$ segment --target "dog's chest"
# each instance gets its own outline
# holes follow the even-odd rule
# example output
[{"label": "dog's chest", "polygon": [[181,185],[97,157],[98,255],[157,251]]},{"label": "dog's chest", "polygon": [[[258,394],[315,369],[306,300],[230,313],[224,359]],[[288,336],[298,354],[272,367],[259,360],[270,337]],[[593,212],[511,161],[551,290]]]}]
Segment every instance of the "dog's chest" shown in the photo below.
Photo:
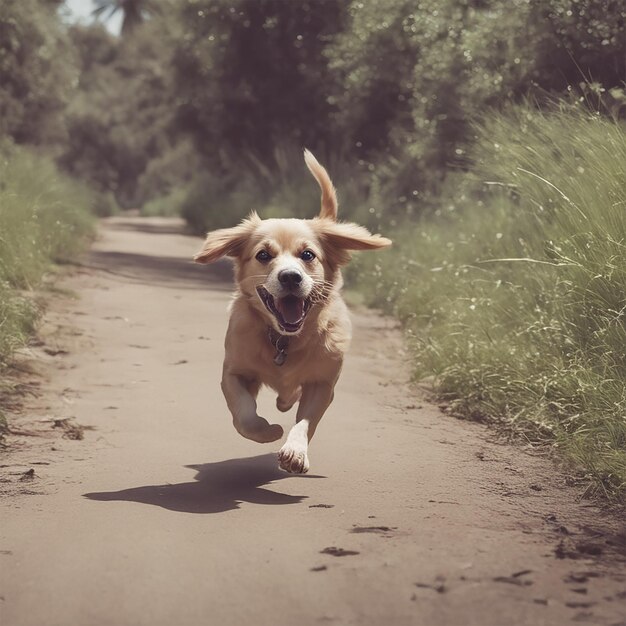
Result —
[{"label": "dog's chest", "polygon": [[259,372],[259,378],[261,382],[280,392],[292,390],[308,382],[325,378],[325,371],[334,359],[321,346],[311,345],[293,349],[293,346],[288,346],[284,349],[280,359],[276,359],[277,351],[275,347],[271,345],[263,355],[263,365]]},{"label": "dog's chest", "polygon": [[262,361],[263,361],[260,373],[261,381],[265,384],[277,389],[295,387],[303,382],[303,377],[306,378],[306,368],[307,354],[311,357],[315,350],[299,350],[294,353],[289,351],[289,346],[282,349],[270,346],[264,352]]}]

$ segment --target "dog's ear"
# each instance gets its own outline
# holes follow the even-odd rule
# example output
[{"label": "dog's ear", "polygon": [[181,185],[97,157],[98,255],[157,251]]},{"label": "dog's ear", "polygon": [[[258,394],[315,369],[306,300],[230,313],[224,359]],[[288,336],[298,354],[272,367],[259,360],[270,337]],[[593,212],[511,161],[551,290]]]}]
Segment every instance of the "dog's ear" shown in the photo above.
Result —
[{"label": "dog's ear", "polygon": [[193,257],[195,262],[203,264],[211,263],[225,256],[234,257],[238,257],[243,251],[247,242],[260,220],[255,212],[235,227],[226,229],[221,229],[209,232],[201,250]]},{"label": "dog's ear", "polygon": [[358,250],[375,250],[390,246],[392,241],[378,234],[371,234],[365,227],[352,223],[339,223],[328,220],[317,220],[317,229],[322,245],[330,262],[339,265],[346,264],[350,257],[349,251]]},{"label": "dog's ear", "polygon": [[321,206],[319,217],[335,221],[337,219],[338,203],[335,189],[329,176],[325,168],[319,163],[315,157],[309,150],[305,149],[304,154],[305,163],[317,181],[322,191]]}]

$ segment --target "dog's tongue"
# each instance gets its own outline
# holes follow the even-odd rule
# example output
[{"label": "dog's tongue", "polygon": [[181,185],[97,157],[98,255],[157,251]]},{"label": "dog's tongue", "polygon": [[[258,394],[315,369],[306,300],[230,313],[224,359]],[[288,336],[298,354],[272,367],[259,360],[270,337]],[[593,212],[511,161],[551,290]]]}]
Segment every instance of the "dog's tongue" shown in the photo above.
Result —
[{"label": "dog's tongue", "polygon": [[288,296],[276,300],[276,306],[285,321],[290,324],[295,324],[302,319],[304,312],[304,300],[294,296]]}]

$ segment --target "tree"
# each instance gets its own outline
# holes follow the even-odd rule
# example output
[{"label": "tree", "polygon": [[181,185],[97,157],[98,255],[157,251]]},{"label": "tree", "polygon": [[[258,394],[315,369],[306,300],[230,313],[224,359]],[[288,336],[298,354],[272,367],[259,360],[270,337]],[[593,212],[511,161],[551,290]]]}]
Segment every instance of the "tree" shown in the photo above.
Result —
[{"label": "tree", "polygon": [[344,0],[301,0],[294,2],[279,0],[200,0],[182,5],[181,14],[184,36],[178,41],[174,62],[176,88],[180,102],[180,121],[196,138],[199,150],[217,163],[225,154],[227,159],[240,161],[245,154],[272,165],[276,147],[285,145],[323,150],[340,140],[333,131],[331,116],[335,106],[327,99],[334,89],[334,79],[323,52],[327,44],[343,27],[347,13]]},{"label": "tree", "polygon": [[0,136],[8,136],[20,143],[48,144],[61,142],[65,138],[64,112],[72,93],[73,84],[78,76],[75,58],[57,14],[58,3],[45,0],[0,0]]},{"label": "tree", "polygon": [[106,20],[111,19],[118,11],[122,11],[123,15],[122,28],[121,30],[122,36],[127,36],[133,33],[138,26],[143,23],[146,17],[157,10],[158,4],[153,0],[94,0],[96,7],[91,14],[97,17],[102,17]]},{"label": "tree", "polygon": [[133,206],[142,200],[137,182],[151,160],[159,157],[176,143],[176,133],[172,121],[175,110],[175,92],[171,84],[170,64],[172,24],[159,18],[148,21],[129,38],[119,40],[108,33],[101,25],[75,26],[70,31],[71,38],[78,51],[82,69],[78,89],[67,114],[67,123],[70,131],[67,145],[60,159],[63,167],[72,174],[87,181],[100,190],[113,192],[120,206]]},{"label": "tree", "polygon": [[384,164],[402,198],[423,187],[435,188],[449,169],[467,166],[467,153],[473,141],[473,124],[489,110],[530,96],[539,101],[578,91],[580,82],[594,82],[597,90],[622,87],[626,76],[626,4],[621,0],[408,0],[371,0],[351,2],[349,26],[326,51],[331,61],[330,68],[338,77],[338,127],[346,133],[362,158]]}]

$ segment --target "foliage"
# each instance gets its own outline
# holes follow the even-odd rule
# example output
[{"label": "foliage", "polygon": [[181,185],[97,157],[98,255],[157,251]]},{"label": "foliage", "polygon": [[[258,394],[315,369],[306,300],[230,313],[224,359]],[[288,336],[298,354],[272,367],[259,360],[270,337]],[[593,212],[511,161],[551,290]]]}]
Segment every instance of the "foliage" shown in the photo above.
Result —
[{"label": "foliage", "polygon": [[[192,180],[197,177],[202,176],[206,165],[199,156],[190,140],[182,139],[169,146],[147,163],[146,167],[138,180],[139,204],[156,201],[182,188],[188,188]],[[180,204],[178,208],[180,213]]]},{"label": "foliage", "polygon": [[[625,8],[616,0],[379,0],[344,2],[337,0],[286,2],[282,0],[146,0],[129,2],[101,1],[103,13],[117,8],[143,17],[119,40],[95,26],[71,28],[71,40],[78,50],[82,68],[78,93],[67,115],[71,138],[60,162],[70,172],[115,195],[118,204],[128,207],[159,203],[159,195],[169,195],[191,215],[198,211],[197,190],[204,170],[218,182],[236,174],[261,197],[268,192],[269,175],[282,176],[281,155],[309,147],[322,159],[353,163],[359,186],[368,185],[376,213],[393,221],[424,212],[437,198],[451,170],[467,168],[467,154],[474,140],[472,124],[488,110],[530,96],[543,103],[548,94],[579,95],[581,83],[592,106],[598,106],[597,94],[622,88],[626,58]],[[186,189],[192,194],[186,203],[180,201]],[[212,222],[210,214],[193,224]],[[162,186],[157,173],[165,174]]]},{"label": "foliage", "polygon": [[[320,188],[304,163],[303,154],[300,150],[289,150],[276,148],[274,152],[275,167],[272,171],[251,157],[249,167],[239,172],[218,175],[210,170],[205,170],[193,180],[182,206],[181,214],[195,233],[204,233],[209,230],[233,225],[254,210],[259,212],[262,218],[283,217],[313,218],[320,210]],[[325,162],[339,190],[340,214],[342,219],[355,219],[366,225],[378,224],[379,216],[361,205],[368,188],[352,163],[336,158]]]},{"label": "foliage", "polygon": [[56,16],[57,3],[45,0],[0,0],[0,137],[9,136],[19,143],[52,144],[62,141],[65,137],[63,114],[71,93],[71,87],[77,76],[73,51]]},{"label": "foliage", "polygon": [[531,95],[543,101],[547,92],[566,94],[584,82],[595,84],[600,89],[621,87],[626,73],[626,7],[618,0],[547,0],[541,3],[524,0],[459,0],[444,2],[437,0],[374,0],[350,3],[351,24],[326,51],[333,70],[340,73],[339,120],[357,154],[376,163],[390,158],[398,163],[387,174],[394,203],[410,213],[417,207],[410,199],[415,190],[419,199],[439,191],[447,170],[466,166],[466,153],[473,141],[472,124],[490,108]]},{"label": "foliage", "polygon": [[412,102],[414,83],[414,69],[418,59],[420,47],[417,32],[414,0],[390,0],[385,2],[377,0],[372,2],[353,2],[350,6],[350,23],[348,28],[337,36],[334,41],[325,51],[330,60],[330,69],[339,76],[339,88],[333,98],[337,103],[337,123],[350,138],[352,148],[356,154],[366,158],[404,143],[403,131],[412,127]]},{"label": "foliage", "polygon": [[158,11],[160,7],[159,3],[152,0],[95,0],[96,7],[93,12],[94,16],[101,17],[105,20],[109,19],[119,11],[123,12],[123,18],[121,31],[123,36],[128,36],[134,34],[136,28],[139,27],[150,14]]},{"label": "foliage", "polygon": [[[131,207],[150,198],[150,193],[140,187],[140,179],[152,159],[159,158],[177,144],[169,127],[175,110],[173,103],[175,97],[168,72],[169,53],[167,22],[153,21],[138,29],[133,37],[118,41],[98,26],[74,26],[70,33],[78,49],[83,68],[78,92],[67,112],[69,139],[60,160],[61,165],[71,174],[89,183],[99,190],[113,193],[121,206]],[[95,57],[101,61],[93,63]]]},{"label": "foliage", "polygon": [[[521,98],[529,94],[542,99],[542,92],[565,92],[583,81],[599,80],[610,86],[620,85],[626,72],[626,32],[624,23],[626,8],[622,3],[604,0],[550,0],[543,2],[529,2],[525,0],[491,0],[478,3],[468,0],[442,6],[431,0],[421,23],[423,30],[419,39],[424,51],[415,67],[415,107],[413,112],[417,133],[417,156],[433,160],[438,170],[458,162],[471,139],[470,125],[486,108]],[[615,21],[597,18],[606,11],[622,18]]]},{"label": "foliage", "polygon": [[181,99],[180,121],[194,136],[199,150],[213,163],[234,166],[240,156],[248,154],[272,166],[275,146],[286,144],[299,148],[305,145],[322,151],[337,143],[328,119],[332,109],[326,97],[332,91],[334,78],[328,70],[322,52],[327,42],[342,28],[345,17],[345,3],[340,0],[286,2],[279,0],[199,0],[182,5],[181,16],[184,37],[178,41],[174,63],[176,87]]}]

